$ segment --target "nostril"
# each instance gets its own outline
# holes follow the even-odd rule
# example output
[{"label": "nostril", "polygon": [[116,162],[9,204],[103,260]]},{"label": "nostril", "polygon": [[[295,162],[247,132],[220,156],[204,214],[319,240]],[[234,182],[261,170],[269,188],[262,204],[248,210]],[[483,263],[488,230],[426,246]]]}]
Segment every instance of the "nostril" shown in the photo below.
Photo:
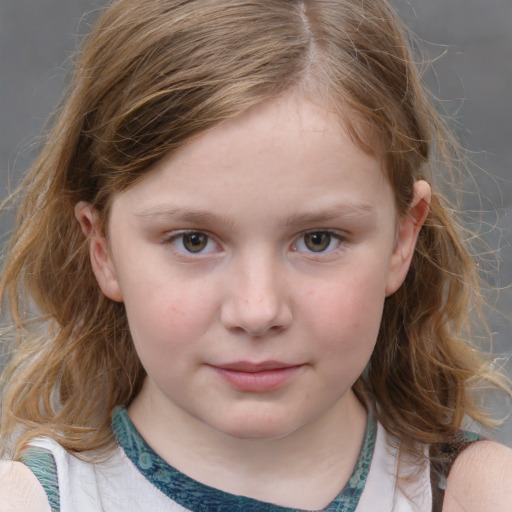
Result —
[{"label": "nostril", "polygon": [[221,317],[223,325],[228,329],[247,333],[249,336],[257,338],[272,333],[277,333],[286,329],[291,321],[291,312],[287,303],[279,300],[253,301],[245,297],[238,301],[234,300],[223,306]]}]

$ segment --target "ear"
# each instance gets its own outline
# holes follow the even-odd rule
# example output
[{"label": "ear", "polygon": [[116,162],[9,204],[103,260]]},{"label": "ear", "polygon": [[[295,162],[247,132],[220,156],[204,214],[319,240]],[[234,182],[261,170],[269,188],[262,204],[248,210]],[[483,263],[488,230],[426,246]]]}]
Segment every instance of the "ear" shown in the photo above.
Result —
[{"label": "ear", "polygon": [[107,239],[100,225],[98,211],[89,203],[82,201],[75,205],[75,215],[88,242],[89,248],[89,254],[92,268],[99,286],[103,293],[109,298],[121,303],[123,299],[115,271],[115,268],[109,251]]},{"label": "ear", "polygon": [[386,289],[386,296],[391,295],[397,291],[405,279],[411,263],[419,233],[428,214],[431,197],[431,187],[425,180],[415,182],[412,202],[406,215],[401,218],[399,222],[395,244],[391,258],[387,284]]}]

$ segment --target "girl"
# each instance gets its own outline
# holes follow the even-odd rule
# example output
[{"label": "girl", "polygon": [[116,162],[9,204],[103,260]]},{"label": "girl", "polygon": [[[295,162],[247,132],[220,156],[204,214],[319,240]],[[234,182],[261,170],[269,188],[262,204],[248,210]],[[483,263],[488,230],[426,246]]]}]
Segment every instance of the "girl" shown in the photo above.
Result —
[{"label": "girl", "polygon": [[349,511],[512,510],[512,455],[508,449],[461,431],[464,415],[489,425],[473,394],[478,381],[507,388],[468,340],[470,319],[478,313],[478,283],[473,264],[433,180],[432,171],[449,172],[449,136],[430,105],[410,58],[398,19],[384,0],[239,0],[119,0],[105,11],[79,57],[70,90],[45,147],[23,184],[23,202],[0,284],[15,328],[15,347],[4,375],[2,430],[4,450],[12,460],[1,464],[0,510],[57,511],[252,511],[323,510]]}]

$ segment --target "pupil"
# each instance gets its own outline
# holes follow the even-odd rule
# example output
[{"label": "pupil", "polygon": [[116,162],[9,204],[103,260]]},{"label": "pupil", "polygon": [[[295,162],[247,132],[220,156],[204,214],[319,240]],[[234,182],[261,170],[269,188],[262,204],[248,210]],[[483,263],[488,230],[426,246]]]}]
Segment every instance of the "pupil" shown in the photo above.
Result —
[{"label": "pupil", "polygon": [[316,252],[320,252],[324,250],[329,246],[331,239],[331,235],[328,233],[320,233],[310,233],[305,236],[305,242],[307,247],[312,251]]},{"label": "pupil", "polygon": [[183,243],[186,249],[190,252],[199,252],[205,248],[207,244],[207,236],[203,234],[199,233],[193,233],[184,236]]}]

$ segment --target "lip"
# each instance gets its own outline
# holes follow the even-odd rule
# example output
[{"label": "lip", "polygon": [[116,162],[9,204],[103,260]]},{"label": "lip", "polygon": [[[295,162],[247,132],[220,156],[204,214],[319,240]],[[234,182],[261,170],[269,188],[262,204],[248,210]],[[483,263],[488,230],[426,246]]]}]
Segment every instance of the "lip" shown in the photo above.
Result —
[{"label": "lip", "polygon": [[277,361],[251,362],[245,360],[217,365],[210,365],[215,371],[226,383],[240,391],[253,392],[266,392],[275,390],[281,387],[287,382],[302,368],[302,364],[295,365]]}]

